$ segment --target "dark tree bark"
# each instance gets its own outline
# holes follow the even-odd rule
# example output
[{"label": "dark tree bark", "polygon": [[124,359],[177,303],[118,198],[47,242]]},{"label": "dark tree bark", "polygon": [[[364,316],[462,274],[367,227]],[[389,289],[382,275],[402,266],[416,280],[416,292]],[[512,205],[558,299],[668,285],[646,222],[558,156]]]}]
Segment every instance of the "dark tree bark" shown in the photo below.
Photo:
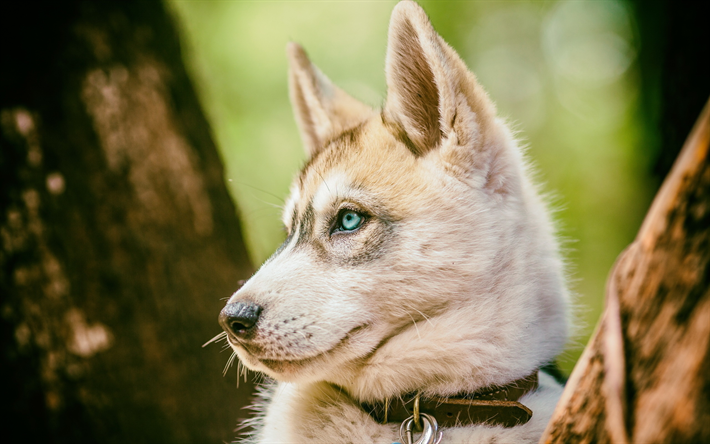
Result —
[{"label": "dark tree bark", "polygon": [[621,255],[611,274],[608,285],[606,307],[602,320],[574,370],[560,402],[541,441],[545,443],[710,443],[710,105],[709,101],[668,177],[657,196],[634,243]]},{"label": "dark tree bark", "polygon": [[234,377],[222,378],[221,371],[229,355],[201,345],[220,331],[216,319],[224,301],[251,272],[235,209],[223,181],[223,170],[207,124],[183,66],[176,31],[159,2],[32,2],[5,3],[0,14],[0,43],[3,65],[0,71],[0,271],[1,410],[3,442],[87,442],[116,443],[219,442],[231,439],[252,385],[244,384],[236,391]]},{"label": "dark tree bark", "polygon": [[669,172],[685,140],[710,94],[710,51],[707,43],[710,39],[710,28],[707,24],[709,5],[702,1],[681,2],[670,0],[628,0],[636,20],[639,42],[638,66],[641,83],[641,117],[646,127],[642,147],[644,157],[650,157],[651,174],[656,178],[658,186]]}]

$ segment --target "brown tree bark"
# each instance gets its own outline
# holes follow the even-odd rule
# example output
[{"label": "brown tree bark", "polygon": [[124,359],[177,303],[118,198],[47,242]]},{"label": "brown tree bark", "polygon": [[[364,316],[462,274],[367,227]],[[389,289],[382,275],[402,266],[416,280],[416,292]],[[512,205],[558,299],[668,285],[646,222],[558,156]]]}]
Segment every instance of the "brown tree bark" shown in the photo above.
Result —
[{"label": "brown tree bark", "polygon": [[669,175],[658,194],[634,243],[621,255],[612,271],[607,288],[607,305],[600,324],[572,374],[541,443],[710,443],[710,100],[703,111]]},{"label": "brown tree bark", "polygon": [[236,391],[234,377],[224,379],[220,373],[228,357],[216,347],[201,349],[202,344],[221,331],[216,320],[224,301],[251,272],[235,209],[224,184],[222,166],[206,121],[182,64],[177,34],[161,3],[155,2],[76,2],[11,2],[1,6],[0,30],[3,64],[0,74],[0,270],[1,410],[3,442],[83,442],[120,443],[219,442],[231,439],[252,386],[245,383]]}]

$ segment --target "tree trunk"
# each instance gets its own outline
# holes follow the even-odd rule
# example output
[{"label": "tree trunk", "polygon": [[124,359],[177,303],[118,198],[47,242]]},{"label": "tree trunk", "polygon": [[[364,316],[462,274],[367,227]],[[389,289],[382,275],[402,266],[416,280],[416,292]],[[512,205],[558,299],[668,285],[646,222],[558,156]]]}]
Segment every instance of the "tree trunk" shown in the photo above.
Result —
[{"label": "tree trunk", "polygon": [[3,436],[15,442],[85,442],[118,443],[219,442],[233,439],[237,422],[252,387],[245,383],[236,391],[234,378],[222,378],[221,371],[228,357],[216,347],[201,349],[202,344],[221,331],[216,320],[224,301],[251,272],[234,206],[223,182],[223,170],[206,121],[183,66],[176,32],[161,3],[137,1],[123,2],[11,2],[2,7],[0,27],[3,67],[0,71],[0,317]]},{"label": "tree trunk", "polygon": [[654,202],[634,243],[621,255],[610,276],[607,291],[607,307],[598,328],[572,374],[541,443],[693,443],[710,442],[710,105],[709,101]]},{"label": "tree trunk", "polygon": [[674,2],[666,0],[628,0],[634,11],[640,38],[639,67],[642,90],[640,111],[645,124],[644,155],[654,158],[653,173],[660,178],[665,177],[677,156],[676,163],[658,195],[634,243],[620,256],[609,278],[605,313],[574,370],[541,443],[631,443],[685,443],[710,442],[710,244],[710,161],[707,156],[710,134],[710,104],[706,105],[679,157],[682,141],[710,93],[710,60],[707,56],[707,6],[702,2]]},{"label": "tree trunk", "polygon": [[659,185],[669,172],[685,140],[710,93],[710,56],[707,43],[710,39],[710,28],[707,24],[708,16],[708,3],[701,1],[682,2],[670,0],[626,0],[632,11],[635,19],[639,42],[638,69],[641,90],[639,112],[644,126],[642,146],[643,157],[650,160],[651,173]]}]

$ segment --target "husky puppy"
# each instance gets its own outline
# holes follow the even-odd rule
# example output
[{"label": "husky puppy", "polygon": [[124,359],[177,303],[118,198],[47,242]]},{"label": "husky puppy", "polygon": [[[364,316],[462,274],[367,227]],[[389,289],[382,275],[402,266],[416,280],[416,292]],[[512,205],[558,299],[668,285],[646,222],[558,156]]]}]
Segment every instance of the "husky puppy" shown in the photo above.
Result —
[{"label": "husky puppy", "polygon": [[293,184],[282,216],[288,235],[284,243],[230,299],[219,318],[241,363],[278,381],[263,398],[252,442],[275,443],[527,443],[538,442],[563,388],[539,368],[553,360],[566,343],[568,300],[562,263],[549,214],[528,177],[522,152],[505,123],[496,117],[495,106],[456,52],[435,32],[423,10],[414,2],[404,1],[396,5],[390,21],[386,63],[387,97],[383,110],[370,109],[335,86],[311,62],[298,44],[288,44],[291,100],[309,159]]}]

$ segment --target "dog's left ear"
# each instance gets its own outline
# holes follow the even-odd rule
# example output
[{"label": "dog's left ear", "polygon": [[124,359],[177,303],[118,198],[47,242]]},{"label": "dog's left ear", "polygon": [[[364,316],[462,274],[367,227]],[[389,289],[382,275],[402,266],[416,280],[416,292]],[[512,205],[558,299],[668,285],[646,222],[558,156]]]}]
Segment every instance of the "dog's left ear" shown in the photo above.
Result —
[{"label": "dog's left ear", "polygon": [[485,92],[457,54],[434,30],[422,8],[412,1],[402,1],[396,5],[390,21],[386,65],[386,73],[388,90],[384,116],[386,120],[402,130],[407,137],[410,150],[417,156],[421,156],[435,149],[446,149],[444,154],[449,162],[464,168],[470,168],[472,162],[479,164],[486,156],[481,152],[487,144],[487,139],[496,128],[495,119],[495,108]]},{"label": "dog's left ear", "polygon": [[296,43],[290,42],[287,47],[287,53],[289,61],[289,85],[291,102],[307,154],[311,157],[323,148],[328,141],[339,134],[358,125],[374,112],[370,107],[353,98],[332,83],[316,66],[312,64],[302,47]]}]

